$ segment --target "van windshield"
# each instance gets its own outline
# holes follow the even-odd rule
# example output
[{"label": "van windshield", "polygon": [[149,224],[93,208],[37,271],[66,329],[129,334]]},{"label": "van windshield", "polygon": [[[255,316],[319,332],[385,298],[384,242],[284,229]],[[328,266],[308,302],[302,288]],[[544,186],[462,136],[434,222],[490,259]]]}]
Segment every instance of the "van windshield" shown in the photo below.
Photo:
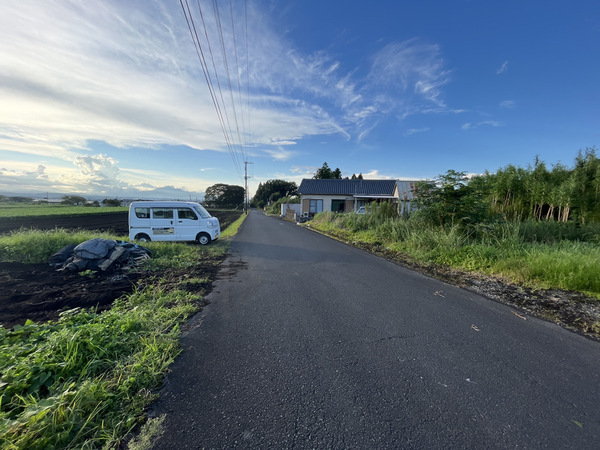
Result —
[{"label": "van windshield", "polygon": [[199,216],[204,219],[212,217],[211,216],[209,212],[201,205],[197,204],[199,205],[194,205],[194,209],[198,212]]}]

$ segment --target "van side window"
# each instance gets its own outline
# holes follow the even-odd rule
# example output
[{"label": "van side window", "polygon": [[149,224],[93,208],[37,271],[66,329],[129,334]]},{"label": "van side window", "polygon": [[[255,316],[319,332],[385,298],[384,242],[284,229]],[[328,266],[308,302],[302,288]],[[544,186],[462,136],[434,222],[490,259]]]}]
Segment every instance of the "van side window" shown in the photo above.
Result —
[{"label": "van side window", "polygon": [[173,219],[173,209],[171,208],[152,208],[153,218],[158,219]]},{"label": "van side window", "polygon": [[150,210],[149,208],[141,207],[136,207],[135,210],[135,214],[137,218],[148,219],[150,218]]},{"label": "van side window", "polygon": [[179,219],[183,219],[198,220],[198,219],[195,213],[189,208],[179,208],[177,209],[178,213],[178,217]]}]

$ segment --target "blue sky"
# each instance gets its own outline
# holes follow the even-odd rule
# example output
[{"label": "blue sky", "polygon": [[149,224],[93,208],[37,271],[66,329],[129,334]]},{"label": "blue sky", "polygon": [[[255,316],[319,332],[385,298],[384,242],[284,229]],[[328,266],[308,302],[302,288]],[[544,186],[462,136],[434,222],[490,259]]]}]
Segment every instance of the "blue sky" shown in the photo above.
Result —
[{"label": "blue sky", "polygon": [[[368,178],[428,179],[452,169],[477,174],[511,164],[526,166],[538,155],[549,164],[571,165],[579,150],[600,145],[600,1],[522,1],[450,0],[428,1],[246,0],[218,1],[218,12],[211,1],[188,1],[213,88],[214,102],[179,1],[146,0],[89,2],[69,0],[22,0],[0,4],[0,193],[36,193],[57,192],[114,197],[198,198],[209,185],[220,183],[243,185],[244,163],[247,159],[252,193],[260,182],[276,178],[299,182],[326,162],[345,176],[361,173]],[[215,102],[224,121],[222,127]]]}]

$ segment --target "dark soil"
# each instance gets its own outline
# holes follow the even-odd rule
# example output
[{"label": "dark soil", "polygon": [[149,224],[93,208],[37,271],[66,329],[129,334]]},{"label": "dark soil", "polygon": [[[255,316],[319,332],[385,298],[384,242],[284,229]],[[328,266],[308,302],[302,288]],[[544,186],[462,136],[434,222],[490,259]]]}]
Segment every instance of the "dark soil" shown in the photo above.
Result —
[{"label": "dark soil", "polygon": [[[7,329],[24,324],[27,319],[40,323],[58,319],[62,311],[77,308],[95,308],[99,311],[109,309],[114,300],[133,291],[136,286],[141,288],[152,282],[155,273],[133,271],[112,273],[96,272],[87,275],[69,271],[58,272],[47,264],[25,264],[16,262],[0,263],[0,324]],[[50,229],[59,228],[74,229],[78,228],[113,232],[122,235],[127,235],[127,215],[122,213],[112,213],[99,216],[95,215],[74,217],[30,218],[26,222],[5,220],[0,223],[0,230],[6,232],[23,227],[39,229]],[[205,283],[186,283],[185,279],[204,278],[214,280],[220,261],[208,260],[182,270],[174,270],[160,274],[167,284],[178,284],[178,287],[199,293],[203,295],[210,291],[212,284],[210,280]],[[241,212],[225,211],[214,211],[213,215],[219,218],[222,230],[239,217]],[[13,228],[6,226],[6,222],[12,222]]]},{"label": "dark soil", "polygon": [[106,274],[98,272],[94,276],[82,275],[76,272],[68,271],[59,272],[46,264],[26,264],[14,262],[12,263],[0,263],[0,324],[6,328],[11,328],[15,325],[23,325],[25,321],[29,319],[39,323],[58,319],[61,311],[76,308],[96,308],[100,311],[109,309],[113,301],[125,293],[131,292],[133,286],[141,275],[133,273],[125,274]]}]

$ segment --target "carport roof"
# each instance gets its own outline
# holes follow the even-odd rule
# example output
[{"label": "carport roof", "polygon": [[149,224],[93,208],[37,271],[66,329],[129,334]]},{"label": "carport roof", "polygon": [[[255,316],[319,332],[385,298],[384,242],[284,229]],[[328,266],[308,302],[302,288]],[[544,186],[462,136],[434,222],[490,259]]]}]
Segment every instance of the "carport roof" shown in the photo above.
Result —
[{"label": "carport roof", "polygon": [[339,180],[341,179],[303,179],[297,192],[302,195],[342,195],[365,196],[393,196],[396,184],[396,180],[371,180],[349,179]]}]

